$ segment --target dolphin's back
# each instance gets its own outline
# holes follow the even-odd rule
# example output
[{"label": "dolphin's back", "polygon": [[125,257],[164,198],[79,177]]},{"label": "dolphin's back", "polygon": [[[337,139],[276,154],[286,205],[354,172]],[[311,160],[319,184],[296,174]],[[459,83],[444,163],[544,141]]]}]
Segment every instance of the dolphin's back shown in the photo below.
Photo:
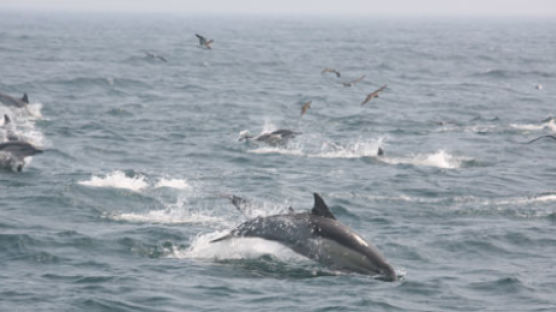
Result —
[{"label": "dolphin's back", "polygon": [[3,104],[8,106],[23,107],[27,104],[23,101],[2,93],[0,93],[0,102],[4,103]]}]

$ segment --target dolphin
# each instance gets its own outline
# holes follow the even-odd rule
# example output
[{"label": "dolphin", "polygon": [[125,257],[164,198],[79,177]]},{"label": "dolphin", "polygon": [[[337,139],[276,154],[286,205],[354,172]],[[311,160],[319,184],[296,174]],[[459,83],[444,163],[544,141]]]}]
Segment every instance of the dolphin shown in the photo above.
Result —
[{"label": "dolphin", "polygon": [[38,154],[43,152],[43,150],[38,149],[32,145],[26,142],[20,141],[15,141],[11,142],[0,143],[0,167],[9,168],[15,168],[18,172],[22,171],[24,163],[24,158]]},{"label": "dolphin", "polygon": [[20,99],[15,98],[6,94],[0,93],[0,102],[7,106],[12,106],[20,108],[25,107],[29,102],[28,98],[27,93],[24,93],[23,97]]},{"label": "dolphin", "polygon": [[297,253],[334,269],[373,275],[379,275],[383,280],[394,281],[398,278],[395,271],[375,246],[365,240],[348,227],[337,220],[320,196],[314,192],[314,206],[310,212],[295,213],[291,211],[287,214],[282,214],[265,217],[258,217],[242,223],[225,236],[212,240],[211,244],[239,237],[255,237],[278,242],[290,248]]},{"label": "dolphin", "polygon": [[272,146],[286,145],[289,140],[296,137],[298,135],[302,133],[297,132],[287,129],[279,129],[274,131],[266,133],[262,133],[257,136],[251,136],[247,130],[240,132],[238,141],[246,140],[253,140],[258,142],[262,142]]}]

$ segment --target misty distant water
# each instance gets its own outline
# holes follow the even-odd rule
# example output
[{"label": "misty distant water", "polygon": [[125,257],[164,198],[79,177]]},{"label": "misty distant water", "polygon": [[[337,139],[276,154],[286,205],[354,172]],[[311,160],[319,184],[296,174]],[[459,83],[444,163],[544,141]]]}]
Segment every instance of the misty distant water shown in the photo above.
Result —
[{"label": "misty distant water", "polygon": [[[19,97],[27,91],[31,104],[25,110],[0,106],[0,113],[11,115],[18,134],[47,152],[34,157],[20,173],[0,170],[0,311],[533,311],[556,310],[556,236],[556,143],[550,139],[522,145],[533,138],[556,132],[556,61],[556,22],[546,19],[361,19],[144,15],[26,14],[0,13],[0,92]],[[338,219],[376,245],[402,278],[390,284],[364,275],[335,271],[300,256],[280,244],[256,239],[240,239],[216,245],[209,243],[246,219],[220,194],[237,194],[253,201],[249,216],[283,213],[290,206],[299,211],[312,208],[312,192],[320,193]],[[282,128],[303,132],[286,146],[276,147],[238,142],[239,132],[246,130],[253,134]],[[212,51],[199,48],[195,32],[215,40]],[[360,105],[366,95],[386,83],[388,89],[364,106]],[[362,76],[366,78],[349,89],[340,83]],[[340,78],[320,70],[330,66],[341,72]],[[300,118],[301,105],[311,99],[312,107]],[[145,50],[164,57],[167,62],[146,55]],[[379,146],[386,154],[378,158]]]}]

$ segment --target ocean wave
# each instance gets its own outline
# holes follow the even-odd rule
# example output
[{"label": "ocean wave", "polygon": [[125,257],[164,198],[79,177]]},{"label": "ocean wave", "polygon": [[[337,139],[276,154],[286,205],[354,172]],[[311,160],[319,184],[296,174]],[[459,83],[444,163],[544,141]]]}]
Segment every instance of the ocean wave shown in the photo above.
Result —
[{"label": "ocean wave", "polygon": [[333,143],[323,143],[320,153],[306,155],[310,157],[327,158],[350,158],[373,157],[377,156],[378,150],[382,144],[383,138],[379,138],[378,140],[374,141],[358,141],[344,145],[341,145]]},{"label": "ocean wave", "polygon": [[155,188],[162,188],[164,187],[177,189],[184,190],[190,189],[191,187],[187,182],[185,179],[171,179],[161,178],[154,187]]},{"label": "ocean wave", "polygon": [[179,190],[187,190],[192,188],[185,179],[167,178],[160,178],[157,183],[153,186],[150,184],[145,176],[141,174],[126,175],[126,173],[120,170],[117,170],[107,174],[103,177],[92,175],[90,180],[78,181],[79,184],[94,187],[109,187],[122,189],[126,189],[137,192],[142,191],[148,188],[153,187],[156,189],[161,188],[171,188]]},{"label": "ocean wave", "polygon": [[250,153],[259,154],[277,154],[288,155],[299,156],[303,156],[305,155],[303,151],[295,148],[281,147],[258,147],[258,148],[247,151]]},{"label": "ocean wave", "polygon": [[556,132],[556,124],[554,119],[550,117],[550,119],[542,123],[538,124],[511,124],[510,126],[513,128],[521,130],[530,131],[541,131],[547,129],[553,132]]},{"label": "ocean wave", "polygon": [[187,223],[199,223],[203,224],[210,223],[217,223],[223,220],[220,218],[205,214],[201,212],[193,212],[182,209],[163,209],[161,210],[154,210],[143,213],[127,213],[105,214],[104,217],[112,220],[142,223],[178,224]]},{"label": "ocean wave", "polygon": [[78,182],[79,184],[92,187],[109,187],[114,188],[125,189],[137,192],[143,190],[149,186],[145,179],[145,176],[142,175],[128,176],[122,171],[117,170],[107,174],[103,177],[95,176],[94,175],[88,180]]},{"label": "ocean wave", "polygon": [[339,144],[332,142],[325,142],[321,144],[320,149],[302,144],[291,144],[286,146],[268,147],[269,146],[260,147],[248,151],[249,153],[260,154],[278,154],[294,156],[301,156],[315,158],[342,158],[346,159],[368,157],[373,157],[377,156],[378,148],[381,147],[383,139],[379,138],[380,139],[367,141],[359,140],[351,143],[343,144]]},{"label": "ocean wave", "polygon": [[461,168],[464,163],[473,160],[472,158],[459,156],[455,156],[448,153],[443,150],[436,151],[438,152],[427,154],[418,154],[413,156],[407,157],[383,157],[377,158],[386,163],[396,165],[400,164],[404,164],[418,166],[424,166],[441,168],[446,169],[454,169]]}]

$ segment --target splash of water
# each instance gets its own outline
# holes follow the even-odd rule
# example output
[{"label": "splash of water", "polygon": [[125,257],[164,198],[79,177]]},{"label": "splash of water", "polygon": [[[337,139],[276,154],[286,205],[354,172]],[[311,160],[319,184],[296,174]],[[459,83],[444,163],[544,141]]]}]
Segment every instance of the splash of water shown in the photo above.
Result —
[{"label": "splash of water", "polygon": [[137,192],[141,191],[148,187],[148,183],[145,181],[145,177],[142,175],[138,175],[131,177],[126,176],[124,172],[117,170],[112,172],[105,175],[104,177],[92,176],[90,180],[81,181],[77,182],[82,185],[94,187],[109,187],[113,188],[126,189]]}]

